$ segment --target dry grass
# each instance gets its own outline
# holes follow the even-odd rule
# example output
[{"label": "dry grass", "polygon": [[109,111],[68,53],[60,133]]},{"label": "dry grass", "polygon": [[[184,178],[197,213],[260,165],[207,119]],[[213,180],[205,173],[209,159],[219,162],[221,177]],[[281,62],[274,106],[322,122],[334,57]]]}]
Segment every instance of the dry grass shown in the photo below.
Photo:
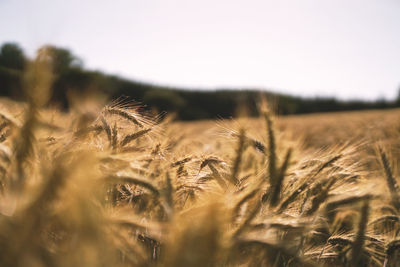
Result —
[{"label": "dry grass", "polygon": [[102,107],[95,101],[76,101],[68,114],[44,108],[50,77],[39,58],[27,77],[27,84],[33,84],[33,76],[37,85],[27,86],[28,90],[41,90],[41,96],[31,96],[26,106],[3,99],[0,103],[0,266],[312,266],[397,266],[400,256],[399,242],[400,228],[398,173],[400,137],[399,110],[300,116],[276,118],[268,111],[259,119],[242,118],[234,121],[183,123],[166,119],[162,122],[140,115],[135,105],[116,103]]}]

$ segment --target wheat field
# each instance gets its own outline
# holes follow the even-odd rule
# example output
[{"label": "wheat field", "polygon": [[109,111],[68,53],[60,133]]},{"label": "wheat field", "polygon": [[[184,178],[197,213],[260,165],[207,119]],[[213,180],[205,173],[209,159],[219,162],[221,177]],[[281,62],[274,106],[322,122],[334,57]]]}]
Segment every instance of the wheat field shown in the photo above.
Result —
[{"label": "wheat field", "polygon": [[94,97],[72,98],[70,111],[66,112],[47,107],[51,75],[42,61],[36,60],[26,74],[26,103],[16,103],[3,98],[0,105],[0,266],[272,266],[400,266],[400,194],[398,186],[400,147],[400,110],[375,111],[276,117],[266,103],[260,103],[260,118],[247,118],[244,114],[233,120],[202,121],[190,123],[174,121],[174,116],[143,115],[138,104],[124,101],[105,102]]}]

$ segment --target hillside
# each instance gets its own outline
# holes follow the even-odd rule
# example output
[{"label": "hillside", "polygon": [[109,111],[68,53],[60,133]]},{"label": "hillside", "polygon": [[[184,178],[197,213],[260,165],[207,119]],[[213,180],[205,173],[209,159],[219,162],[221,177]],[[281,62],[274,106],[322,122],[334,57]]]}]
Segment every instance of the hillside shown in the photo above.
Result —
[{"label": "hillside", "polygon": [[[235,117],[245,109],[250,116],[258,116],[257,101],[264,96],[274,105],[274,110],[279,114],[285,115],[292,114],[373,109],[384,109],[398,107],[400,103],[397,99],[387,100],[365,101],[357,100],[341,101],[334,98],[304,98],[273,91],[268,88],[216,88],[212,90],[201,90],[197,88],[177,88],[137,81],[99,71],[95,71],[84,68],[83,62],[67,49],[51,46],[43,46],[37,54],[47,54],[46,59],[51,66],[53,78],[49,105],[57,106],[66,110],[70,107],[71,96],[82,97],[90,95],[94,98],[105,97],[111,100],[124,98],[142,103],[147,111],[168,112],[175,112],[180,120],[214,119]],[[6,96],[18,100],[24,100],[24,71],[32,62],[16,44],[4,44],[0,50],[0,96]]]}]

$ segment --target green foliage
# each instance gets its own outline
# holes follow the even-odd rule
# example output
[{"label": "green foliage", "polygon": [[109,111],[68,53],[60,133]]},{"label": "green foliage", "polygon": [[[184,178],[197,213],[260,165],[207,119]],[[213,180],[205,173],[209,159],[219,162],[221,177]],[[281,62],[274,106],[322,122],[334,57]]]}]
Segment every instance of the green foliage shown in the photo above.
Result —
[{"label": "green foliage", "polygon": [[[242,108],[251,116],[258,116],[257,102],[260,97],[264,97],[274,104],[274,110],[280,115],[320,112],[391,108],[400,105],[400,97],[392,102],[381,100],[374,102],[352,101],[343,102],[332,98],[303,98],[257,90],[241,89],[224,89],[211,91],[189,90],[154,85],[130,80],[96,71],[84,70],[82,61],[68,49],[47,45],[37,51],[43,60],[48,60],[52,67],[55,78],[52,88],[51,104],[56,104],[66,109],[68,108],[68,96],[72,91],[74,96],[84,94],[89,90],[95,93],[99,93],[107,95],[114,99],[125,96],[142,103],[149,109],[155,109],[161,111],[171,111],[176,112],[180,120],[191,120],[217,118],[229,118],[239,114]],[[0,95],[7,96],[20,100],[22,95],[22,80],[21,73],[27,61],[22,50],[17,44],[7,43],[1,47],[0,62]]]},{"label": "green foliage", "polygon": [[22,71],[24,68],[26,63],[26,59],[24,55],[23,51],[17,44],[11,43],[4,43],[0,50],[0,66],[9,69]]},{"label": "green foliage", "polygon": [[17,44],[11,43],[5,43],[0,49],[0,95],[5,96],[11,96],[18,99],[21,95],[22,81],[22,71],[24,70],[26,63],[26,59],[22,50]]},{"label": "green foliage", "polygon": [[183,107],[185,106],[185,101],[176,91],[170,90],[154,89],[156,90],[150,90],[146,91],[143,98],[143,102],[151,106],[156,107],[161,111],[178,111]]},{"label": "green foliage", "polygon": [[53,66],[53,70],[56,75],[62,75],[75,68],[81,68],[83,64],[81,60],[70,52],[69,50],[62,48],[55,47],[55,46],[48,45],[40,48],[38,51],[39,56],[46,57],[46,59],[50,61],[51,65]]}]

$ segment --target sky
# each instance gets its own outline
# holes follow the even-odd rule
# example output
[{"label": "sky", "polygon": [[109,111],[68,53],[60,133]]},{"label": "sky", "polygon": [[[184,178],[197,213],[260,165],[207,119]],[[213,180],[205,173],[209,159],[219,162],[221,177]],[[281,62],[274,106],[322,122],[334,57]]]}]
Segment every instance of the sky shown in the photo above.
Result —
[{"label": "sky", "polygon": [[69,49],[83,60],[86,68],[103,71],[130,79],[162,85],[193,88],[205,90],[223,88],[247,88],[262,89],[302,96],[319,96],[371,100],[382,98],[393,99],[398,95],[400,87],[400,0],[394,0],[191,0],[116,0],[110,1],[92,0],[0,0],[0,43],[15,41],[32,57],[40,46],[50,44]]}]

